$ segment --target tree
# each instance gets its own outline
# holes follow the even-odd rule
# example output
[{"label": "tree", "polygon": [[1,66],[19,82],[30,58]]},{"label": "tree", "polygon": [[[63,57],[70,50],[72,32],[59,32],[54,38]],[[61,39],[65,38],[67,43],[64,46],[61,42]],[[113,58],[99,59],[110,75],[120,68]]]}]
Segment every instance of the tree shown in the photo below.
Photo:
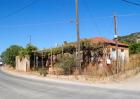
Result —
[{"label": "tree", "polygon": [[33,52],[33,51],[37,51],[37,47],[33,45],[27,45],[26,48],[22,48],[19,53],[19,55],[22,59],[23,58],[27,55],[31,56]]},{"label": "tree", "polygon": [[21,60],[27,56],[29,56],[29,57],[32,61],[34,59],[34,55],[33,52],[36,51],[37,51],[37,47],[33,45],[29,44],[25,47],[27,48],[22,48],[19,53],[20,60]]},{"label": "tree", "polygon": [[18,56],[20,51],[22,48],[22,47],[17,45],[13,45],[11,46],[4,51],[1,56],[2,56],[2,58],[6,64],[8,64],[12,66],[13,67],[15,67],[15,62],[16,56]]},{"label": "tree", "polygon": [[27,54],[28,56],[28,53],[26,49],[27,48],[22,48],[19,53],[19,56],[21,60],[26,57]]},{"label": "tree", "polygon": [[25,49],[27,51],[27,55],[32,56],[30,55],[34,52],[32,51],[37,51],[37,47],[33,45],[29,44],[28,44]]},{"label": "tree", "polygon": [[132,44],[129,46],[130,50],[130,54],[136,54],[140,53],[140,43],[136,43]]}]

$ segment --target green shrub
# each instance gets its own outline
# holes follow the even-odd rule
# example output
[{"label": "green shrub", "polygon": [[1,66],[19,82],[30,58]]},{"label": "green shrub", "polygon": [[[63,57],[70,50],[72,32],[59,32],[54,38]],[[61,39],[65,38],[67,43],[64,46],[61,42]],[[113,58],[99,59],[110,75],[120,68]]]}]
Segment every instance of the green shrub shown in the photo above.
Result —
[{"label": "green shrub", "polygon": [[57,66],[59,68],[63,69],[65,75],[66,74],[71,74],[73,71],[73,66],[74,68],[76,64],[73,56],[68,56],[70,55],[65,56],[65,55],[59,59],[58,58],[58,62],[54,65]]},{"label": "green shrub", "polygon": [[40,76],[41,75],[46,76],[48,74],[47,69],[43,68],[39,69]]},{"label": "green shrub", "polygon": [[130,52],[130,54],[139,54],[140,52],[140,43],[136,43],[132,44],[129,46]]},{"label": "green shrub", "polygon": [[11,46],[4,51],[1,56],[2,56],[2,58],[6,64],[8,64],[13,67],[15,67],[16,56],[18,56],[20,51],[22,48],[22,47],[17,45],[13,45]]}]

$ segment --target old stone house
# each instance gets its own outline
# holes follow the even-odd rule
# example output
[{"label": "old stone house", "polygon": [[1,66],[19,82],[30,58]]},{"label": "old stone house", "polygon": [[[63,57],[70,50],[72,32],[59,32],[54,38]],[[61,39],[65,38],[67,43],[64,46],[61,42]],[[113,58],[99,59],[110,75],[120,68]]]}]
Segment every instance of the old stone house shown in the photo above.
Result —
[{"label": "old stone house", "polygon": [[100,43],[104,44],[104,52],[105,56],[109,57],[111,60],[115,61],[117,56],[117,52],[118,54],[118,59],[120,59],[124,61],[129,61],[129,49],[128,45],[123,43],[117,42],[117,48],[116,45],[116,41],[107,39],[106,38],[98,37],[94,37],[96,38],[92,38],[88,40],[92,43]]},{"label": "old stone house", "polygon": [[[101,46],[103,49],[103,55],[104,59],[108,59],[107,58],[111,59],[111,61],[116,61],[116,51],[118,51],[118,59],[122,61],[120,62],[124,62],[122,63],[129,61],[129,49],[127,44],[119,43],[118,41],[118,46],[116,50],[116,43],[115,41],[100,37],[94,37],[96,38],[85,39],[88,40],[92,45],[93,43],[93,46],[98,43],[104,44]],[[38,52],[33,52],[33,54],[32,58],[26,57],[25,58],[21,60],[18,55],[16,58],[16,69],[19,71],[29,71],[31,67],[44,68],[42,67],[50,68],[52,64],[51,63],[51,56],[47,56],[46,52],[44,51],[38,51],[40,52],[36,51]],[[90,51],[90,53],[89,51],[87,56],[87,54],[85,55],[81,55],[83,60],[81,61],[82,63],[86,62],[88,63],[92,62],[93,59],[94,61],[95,56],[94,51]],[[56,58],[61,56],[61,53],[59,56],[59,54],[57,55],[52,55],[52,59],[53,65],[57,59]],[[96,58],[99,58],[97,55]],[[85,52],[81,53],[84,54],[84,53]]]}]

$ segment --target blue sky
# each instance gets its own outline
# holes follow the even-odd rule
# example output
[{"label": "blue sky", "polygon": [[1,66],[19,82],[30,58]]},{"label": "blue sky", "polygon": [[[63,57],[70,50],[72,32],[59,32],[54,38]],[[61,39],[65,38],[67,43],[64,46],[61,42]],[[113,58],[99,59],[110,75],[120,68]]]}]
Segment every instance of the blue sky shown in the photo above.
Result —
[{"label": "blue sky", "polygon": [[[0,45],[1,45],[0,49],[0,53],[10,46],[10,45],[17,44],[23,46],[24,48],[28,42],[29,44],[29,35],[33,36],[32,37],[32,43],[37,46],[41,49],[44,48],[53,47],[57,44],[56,43],[60,44],[64,41],[75,41],[76,39],[76,28],[75,23],[69,21],[71,20],[75,20],[75,0],[38,0],[33,4],[29,6],[23,10],[19,12],[14,14],[14,12],[24,7],[32,2],[32,0],[0,0],[0,38],[1,36]],[[79,0],[79,6],[80,26],[80,30],[81,38],[89,38],[98,36],[102,36],[107,38],[112,39],[114,34],[113,23],[113,17],[109,17],[112,16],[114,12],[118,15],[118,31],[119,35],[126,35],[133,32],[137,32],[140,31],[140,7],[128,4],[119,0]],[[140,1],[136,0],[129,0],[134,2],[136,1],[140,3]],[[129,15],[127,16],[119,16],[120,15]],[[9,15],[8,17],[6,16]]]}]

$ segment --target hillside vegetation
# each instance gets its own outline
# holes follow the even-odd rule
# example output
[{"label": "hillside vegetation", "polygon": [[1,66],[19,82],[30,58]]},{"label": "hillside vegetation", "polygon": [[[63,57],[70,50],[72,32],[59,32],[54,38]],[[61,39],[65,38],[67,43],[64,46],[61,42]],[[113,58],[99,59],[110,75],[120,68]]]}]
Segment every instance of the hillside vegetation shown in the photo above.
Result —
[{"label": "hillside vegetation", "polygon": [[140,38],[140,32],[135,32],[137,33],[133,33],[125,36],[119,36],[118,39],[120,42],[126,43],[130,45],[131,44],[136,43],[137,38]]},{"label": "hillside vegetation", "polygon": [[133,33],[129,35],[123,36],[119,36],[118,39],[120,42],[125,43],[129,45],[130,53],[131,54],[139,54],[140,52],[140,42],[138,43],[137,44],[137,39],[140,38],[140,32],[135,32],[137,33]]}]

